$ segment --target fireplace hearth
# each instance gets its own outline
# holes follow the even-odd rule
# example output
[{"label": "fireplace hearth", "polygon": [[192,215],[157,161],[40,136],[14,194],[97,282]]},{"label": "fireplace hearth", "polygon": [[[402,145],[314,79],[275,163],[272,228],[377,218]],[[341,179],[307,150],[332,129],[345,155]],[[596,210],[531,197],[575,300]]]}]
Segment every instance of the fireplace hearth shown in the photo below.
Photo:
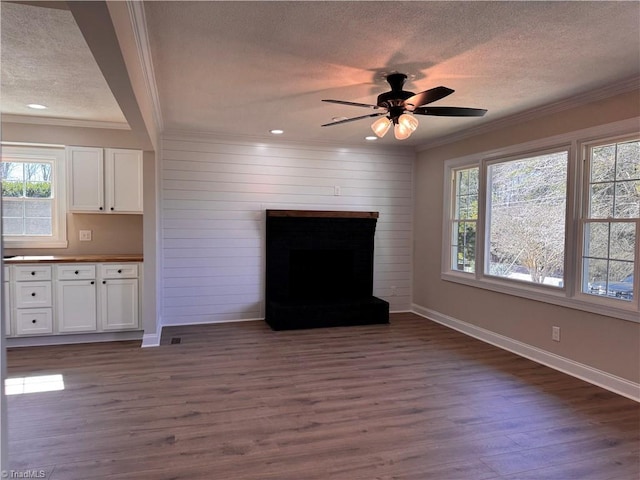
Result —
[{"label": "fireplace hearth", "polygon": [[292,210],[266,210],[266,297],[265,320],[275,330],[389,323],[389,303],[373,296],[373,262],[375,229],[378,216],[377,212],[347,212]]}]

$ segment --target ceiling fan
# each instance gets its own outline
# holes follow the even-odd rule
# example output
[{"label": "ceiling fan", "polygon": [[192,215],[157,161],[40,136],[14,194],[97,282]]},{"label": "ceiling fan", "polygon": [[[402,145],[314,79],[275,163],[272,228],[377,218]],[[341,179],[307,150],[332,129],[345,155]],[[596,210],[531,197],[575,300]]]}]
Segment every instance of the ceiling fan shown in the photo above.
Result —
[{"label": "ceiling fan", "polygon": [[375,113],[336,121],[322,125],[323,127],[341,124],[371,117],[383,116],[370,126],[378,137],[383,137],[393,124],[396,139],[401,140],[408,138],[416,129],[418,125],[418,120],[414,115],[448,116],[459,117],[481,117],[488,111],[484,109],[440,106],[430,107],[424,106],[452,94],[455,90],[442,86],[436,87],[416,94],[402,89],[408,76],[402,73],[393,73],[385,77],[391,88],[390,92],[379,94],[376,105],[329,99],[321,100],[326,102],[367,108],[380,111]]}]

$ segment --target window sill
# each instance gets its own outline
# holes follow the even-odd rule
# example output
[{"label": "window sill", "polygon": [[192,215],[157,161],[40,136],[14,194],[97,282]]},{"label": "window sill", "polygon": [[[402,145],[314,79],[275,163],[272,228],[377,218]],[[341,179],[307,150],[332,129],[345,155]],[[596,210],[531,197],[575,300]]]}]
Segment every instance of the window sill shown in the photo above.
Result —
[{"label": "window sill", "polygon": [[596,297],[592,299],[590,295],[580,294],[575,297],[567,297],[564,290],[551,287],[531,287],[526,284],[515,283],[511,281],[502,281],[498,279],[490,278],[478,279],[467,274],[459,274],[451,272],[441,272],[442,280],[461,284],[551,304],[602,315],[633,322],[640,323],[640,314],[637,300],[632,302],[625,302],[625,305],[615,305],[611,302],[622,302],[618,300]]},{"label": "window sill", "polygon": [[14,241],[5,239],[3,239],[3,248],[6,249],[33,249],[56,248],[68,248],[68,241],[45,241],[41,242],[22,240],[23,241],[18,240]]}]

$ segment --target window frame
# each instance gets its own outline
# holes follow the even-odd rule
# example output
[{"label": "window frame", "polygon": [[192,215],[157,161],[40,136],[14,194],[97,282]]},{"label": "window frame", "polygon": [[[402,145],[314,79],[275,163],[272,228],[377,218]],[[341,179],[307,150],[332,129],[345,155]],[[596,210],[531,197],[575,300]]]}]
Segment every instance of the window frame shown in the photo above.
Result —
[{"label": "window frame", "polygon": [[[636,322],[640,322],[640,294],[630,302],[582,293],[582,259],[584,246],[583,241],[586,185],[589,181],[586,177],[586,146],[605,142],[618,138],[637,138],[640,134],[637,118],[590,128],[448,160],[444,161],[444,187],[441,278],[443,280],[576,309]],[[568,150],[564,272],[565,280],[562,287],[558,287],[493,276],[485,274],[485,254],[488,243],[487,197],[488,193],[487,170],[489,165],[519,158],[525,158],[564,149]],[[478,194],[478,210],[476,246],[475,273],[452,270],[451,241],[453,216],[452,211],[455,194],[452,179],[453,171],[471,167],[479,167]],[[638,292],[640,256],[638,250],[640,242],[636,241],[634,272],[634,292]],[[636,238],[640,240],[640,222],[636,221]]]},{"label": "window frame", "polygon": [[[580,200],[578,223],[579,234],[578,239],[579,244],[577,261],[576,286],[576,297],[605,306],[616,307],[624,303],[629,303],[638,310],[640,283],[638,277],[640,257],[638,245],[640,241],[640,219],[636,218],[613,217],[605,218],[590,218],[588,213],[590,202],[590,176],[591,172],[590,165],[590,148],[615,143],[620,143],[640,138],[640,132],[622,134],[602,137],[586,141],[580,142],[581,167],[582,194]],[[592,223],[635,223],[635,229],[636,249],[633,262],[634,266],[633,273],[634,277],[633,290],[636,295],[632,301],[626,302],[607,296],[594,295],[582,292],[582,280],[584,275],[585,241],[584,237],[586,225]]]},{"label": "window frame", "polygon": [[[487,159],[481,162],[484,182],[484,187],[485,193],[482,199],[483,223],[483,237],[482,262],[483,276],[487,278],[503,280],[531,286],[535,288],[539,287],[556,291],[565,289],[567,281],[567,268],[568,264],[567,259],[568,244],[567,239],[570,229],[569,207],[570,177],[570,169],[572,149],[570,144],[564,144],[538,150],[527,151],[520,154]],[[488,253],[490,245],[489,234],[490,236],[491,213],[486,209],[489,207],[491,192],[489,183],[490,177],[488,173],[490,167],[515,161],[532,159],[537,157],[562,152],[566,152],[567,156],[567,171],[564,226],[565,230],[564,255],[563,266],[564,271],[563,286],[561,287],[544,284],[538,284],[522,280],[512,279],[490,273],[490,261],[488,257]]]},{"label": "window frame", "polygon": [[63,146],[6,144],[1,144],[1,161],[28,162],[47,162],[52,164],[52,196],[51,200],[52,212],[52,236],[32,235],[22,235],[8,236],[2,235],[3,248],[18,248],[22,249],[39,248],[68,248],[66,221],[66,184],[65,161],[65,150]]},{"label": "window frame", "polygon": [[[445,217],[446,227],[449,231],[448,240],[449,254],[448,252],[449,266],[450,271],[473,275],[478,267],[477,244],[475,249],[476,253],[476,257],[474,261],[474,267],[473,271],[460,270],[453,268],[453,239],[456,235],[453,228],[454,223],[460,223],[461,219],[456,215],[458,194],[457,193],[456,179],[458,172],[474,169],[478,169],[478,187],[480,183],[480,172],[477,165],[462,165],[453,167],[450,171],[451,179],[449,185],[449,199],[450,205],[448,213]],[[475,223],[476,238],[478,234],[479,212],[475,219],[464,219],[464,222]],[[480,206],[479,188],[476,194],[479,210]]]}]

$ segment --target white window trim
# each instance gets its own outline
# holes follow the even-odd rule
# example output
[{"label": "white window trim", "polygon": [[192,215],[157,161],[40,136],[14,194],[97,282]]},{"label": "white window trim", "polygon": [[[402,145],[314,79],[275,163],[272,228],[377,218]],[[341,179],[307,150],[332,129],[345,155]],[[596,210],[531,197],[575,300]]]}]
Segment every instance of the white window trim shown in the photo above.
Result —
[{"label": "white window trim", "polygon": [[36,161],[41,160],[52,161],[54,166],[53,198],[52,203],[52,236],[3,236],[2,239],[4,248],[18,248],[22,249],[39,248],[68,248],[66,221],[66,200],[65,150],[61,147],[25,146],[2,145],[2,159],[9,162],[13,159],[20,161]]},{"label": "white window trim", "polygon": [[[448,160],[444,164],[444,193],[441,264],[441,280],[448,281],[520,297],[640,323],[640,295],[628,302],[581,293],[581,259],[582,255],[581,226],[583,179],[585,146],[605,139],[639,134],[640,117],[627,120],[567,133],[534,141]],[[567,216],[565,250],[565,281],[562,288],[539,285],[484,274],[484,258],[486,223],[486,169],[488,164],[556,149],[566,148],[569,144],[569,155],[567,197]],[[451,174],[453,170],[479,166],[478,215],[476,249],[476,273],[452,270],[450,256],[452,190]],[[640,256],[636,250],[634,270],[636,290],[639,282]]]}]

